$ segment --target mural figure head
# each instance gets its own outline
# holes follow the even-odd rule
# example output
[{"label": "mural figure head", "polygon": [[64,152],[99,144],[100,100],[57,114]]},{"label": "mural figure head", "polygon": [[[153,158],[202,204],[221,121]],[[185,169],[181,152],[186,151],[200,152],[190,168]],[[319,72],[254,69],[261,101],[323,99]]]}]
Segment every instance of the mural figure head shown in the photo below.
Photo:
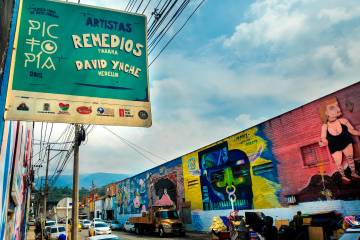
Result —
[{"label": "mural figure head", "polygon": [[156,205],[174,205],[177,201],[176,202],[177,196],[176,185],[170,180],[166,178],[165,178],[157,180],[154,185],[155,191],[157,198],[156,202],[155,200]]},{"label": "mural figure head", "polygon": [[252,207],[252,194],[250,170],[250,163],[248,158],[245,153],[239,150],[228,150],[226,142],[199,152],[199,157],[201,172],[201,179],[204,204],[204,209],[229,209],[233,206],[239,209],[246,209]]},{"label": "mural figure head", "polygon": [[[352,181],[345,174],[344,168],[344,164],[346,164],[350,167],[351,173],[351,178],[356,179],[360,179],[360,176],[356,173],[355,164],[353,156],[353,142],[352,135],[356,136],[360,136],[360,131],[356,130],[351,124],[347,118],[341,117],[342,113],[337,99],[334,97],[323,101],[320,105],[320,116],[323,122],[321,130],[321,138],[319,143],[321,147],[328,146],[330,152],[332,156],[341,175],[343,183],[348,184]],[[344,162],[343,156],[345,156],[345,160]]]},{"label": "mural figure head", "polygon": [[333,98],[326,100],[320,104],[320,115],[323,123],[332,122],[336,121],[342,114],[342,113],[337,100],[336,98]]}]

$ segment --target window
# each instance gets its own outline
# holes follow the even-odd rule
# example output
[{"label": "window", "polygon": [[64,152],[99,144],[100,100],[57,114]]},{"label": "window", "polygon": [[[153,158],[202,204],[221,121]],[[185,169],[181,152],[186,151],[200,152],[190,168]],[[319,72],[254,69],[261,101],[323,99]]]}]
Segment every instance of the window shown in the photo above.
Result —
[{"label": "window", "polygon": [[161,211],[160,213],[160,217],[163,219],[179,219],[179,217],[177,211]]},{"label": "window", "polygon": [[328,162],[329,160],[326,148],[324,147],[320,147],[318,143],[314,143],[303,147],[301,147],[301,153],[304,165],[309,167],[314,166],[321,163]]}]

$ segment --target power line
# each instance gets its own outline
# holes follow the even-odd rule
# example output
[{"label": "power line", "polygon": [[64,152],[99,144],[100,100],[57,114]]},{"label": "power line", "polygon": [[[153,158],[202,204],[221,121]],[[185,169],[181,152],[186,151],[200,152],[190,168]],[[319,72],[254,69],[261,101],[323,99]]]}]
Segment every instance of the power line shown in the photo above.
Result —
[{"label": "power line", "polygon": [[183,11],[187,6],[189,4],[190,0],[185,0],[174,14],[163,29],[161,31],[152,41],[149,45],[149,53],[151,53],[159,43],[169,30],[179,17]]},{"label": "power line", "polygon": [[205,1],[206,0],[202,0],[191,14],[180,28],[170,39],[160,51],[156,57],[151,61],[148,67],[150,67],[162,53],[171,42],[184,27],[191,18],[200,7]]},{"label": "power line", "polygon": [[[138,148],[142,149],[140,147],[123,138],[115,133],[111,130],[104,126],[102,127],[111,133],[115,136],[119,138],[120,140],[131,148],[147,160],[151,162],[156,165],[160,164],[159,163],[154,161],[137,149]],[[164,159],[160,157],[155,155],[155,154],[152,153],[150,154],[159,158]],[[151,153],[148,151],[147,151],[147,152]]]},{"label": "power line", "polygon": [[149,0],[147,4],[143,10],[142,13],[143,15],[144,13],[148,7],[152,0]]}]

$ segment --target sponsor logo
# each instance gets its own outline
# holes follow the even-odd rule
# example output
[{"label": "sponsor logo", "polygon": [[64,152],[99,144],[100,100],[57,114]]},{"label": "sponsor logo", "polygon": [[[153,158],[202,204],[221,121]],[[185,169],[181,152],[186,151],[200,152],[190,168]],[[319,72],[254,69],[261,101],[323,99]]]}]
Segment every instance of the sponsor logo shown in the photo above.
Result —
[{"label": "sponsor logo", "polygon": [[48,103],[44,103],[43,107],[43,111],[45,112],[49,112],[50,110],[50,104]]},{"label": "sponsor logo", "polygon": [[83,115],[92,113],[92,108],[87,106],[81,106],[76,109],[76,110],[79,114],[83,114]]},{"label": "sponsor logo", "polygon": [[146,120],[148,117],[148,113],[146,111],[142,110],[140,111],[139,111],[138,115],[140,119]]},{"label": "sponsor logo", "polygon": [[22,111],[29,111],[29,107],[27,106],[25,102],[21,102],[23,103],[19,104],[19,107],[18,105],[17,110]]},{"label": "sponsor logo", "polygon": [[66,103],[64,103],[61,102],[57,105],[59,106],[59,110],[58,114],[69,114],[68,109],[70,108],[70,104]]},{"label": "sponsor logo", "polygon": [[45,103],[44,102],[42,111],[38,111],[38,113],[44,113],[51,114],[55,114],[55,112],[50,111],[50,104],[49,103]]},{"label": "sponsor logo", "polygon": [[119,116],[121,117],[125,117],[125,109],[119,109]]},{"label": "sponsor logo", "polygon": [[119,116],[122,117],[132,118],[134,116],[131,114],[131,110],[130,109],[120,108],[119,111]]},{"label": "sponsor logo", "polygon": [[114,114],[114,109],[101,107],[98,107],[97,110],[97,115],[100,116],[112,116],[113,118]]},{"label": "sponsor logo", "polygon": [[70,105],[71,104],[59,103],[60,112],[61,111],[67,111],[69,109]]}]

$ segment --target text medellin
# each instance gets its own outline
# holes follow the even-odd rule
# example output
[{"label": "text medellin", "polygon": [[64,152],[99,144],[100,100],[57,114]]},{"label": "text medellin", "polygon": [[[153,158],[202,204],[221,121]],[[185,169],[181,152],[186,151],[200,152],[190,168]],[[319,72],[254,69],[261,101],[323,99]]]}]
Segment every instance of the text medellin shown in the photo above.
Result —
[{"label": "text medellin", "polygon": [[126,23],[109,20],[107,20],[99,18],[88,17],[86,21],[86,26],[103,28],[105,29],[122,31],[123,32],[131,32],[132,30],[131,25],[130,23]]}]

